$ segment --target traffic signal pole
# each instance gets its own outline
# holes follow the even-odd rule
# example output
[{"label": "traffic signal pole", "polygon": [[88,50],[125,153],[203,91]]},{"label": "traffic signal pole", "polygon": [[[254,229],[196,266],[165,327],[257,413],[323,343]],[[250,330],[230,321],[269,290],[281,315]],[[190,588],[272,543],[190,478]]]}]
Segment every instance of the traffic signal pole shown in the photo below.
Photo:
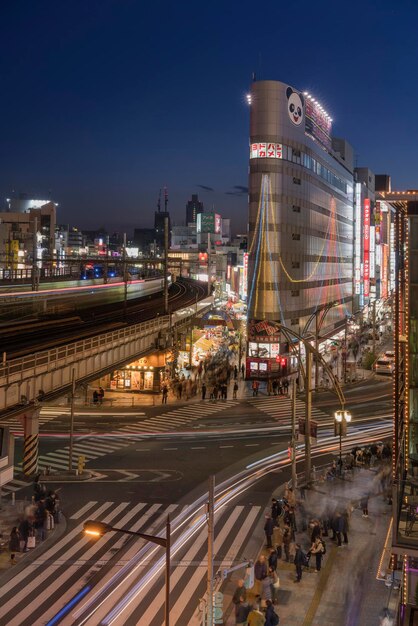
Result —
[{"label": "traffic signal pole", "polygon": [[208,529],[208,559],[207,582],[207,621],[206,626],[213,626],[213,593],[214,589],[213,578],[214,541],[214,502],[215,482],[215,478],[212,474],[209,478],[208,509],[207,517]]}]

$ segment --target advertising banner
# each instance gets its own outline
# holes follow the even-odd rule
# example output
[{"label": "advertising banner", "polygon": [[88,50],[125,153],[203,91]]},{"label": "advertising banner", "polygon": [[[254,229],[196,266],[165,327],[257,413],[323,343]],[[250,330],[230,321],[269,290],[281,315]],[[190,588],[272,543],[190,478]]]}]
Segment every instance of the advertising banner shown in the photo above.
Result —
[{"label": "advertising banner", "polygon": [[363,275],[364,293],[364,297],[369,297],[370,293],[370,199],[366,198],[364,201],[363,231]]}]

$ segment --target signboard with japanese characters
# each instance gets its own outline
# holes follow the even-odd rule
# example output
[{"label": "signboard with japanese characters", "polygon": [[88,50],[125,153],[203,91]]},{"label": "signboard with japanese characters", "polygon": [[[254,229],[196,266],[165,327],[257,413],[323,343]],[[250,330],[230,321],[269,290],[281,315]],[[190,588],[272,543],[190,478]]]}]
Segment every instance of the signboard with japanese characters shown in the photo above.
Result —
[{"label": "signboard with japanese characters", "polygon": [[252,143],[250,147],[250,159],[259,158],[271,158],[282,159],[282,144],[278,143],[272,143],[263,142],[259,143]]}]

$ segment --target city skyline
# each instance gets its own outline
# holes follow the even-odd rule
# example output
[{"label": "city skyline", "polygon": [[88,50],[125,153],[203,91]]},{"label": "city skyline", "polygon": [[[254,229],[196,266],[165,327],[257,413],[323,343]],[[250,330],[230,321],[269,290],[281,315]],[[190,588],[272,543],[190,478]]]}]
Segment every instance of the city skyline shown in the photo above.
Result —
[{"label": "city skyline", "polygon": [[[357,164],[392,176],[394,189],[415,187],[414,144],[418,123],[397,100],[400,91],[414,102],[418,89],[410,78],[418,47],[412,31],[417,8],[408,2],[394,8],[391,3],[353,3],[343,16],[331,2],[322,2],[321,11],[302,1],[296,16],[292,7],[278,7],[269,2],[259,22],[253,20],[252,5],[240,2],[240,10],[220,13],[213,7],[176,6],[175,12],[166,2],[145,8],[138,2],[119,4],[107,1],[56,6],[49,2],[37,7],[24,1],[2,8],[2,72],[6,96],[1,102],[3,149],[0,159],[0,192],[3,199],[13,191],[49,195],[60,204],[58,221],[90,228],[103,224],[109,229],[127,230],[152,223],[160,187],[167,185],[173,222],[183,222],[186,202],[196,192],[206,207],[232,218],[235,232],[246,228],[247,210],[249,112],[245,98],[254,71],[258,79],[280,80],[314,94],[334,118],[334,135],[344,137],[353,145]],[[354,45],[358,41],[366,41],[368,46]]]}]

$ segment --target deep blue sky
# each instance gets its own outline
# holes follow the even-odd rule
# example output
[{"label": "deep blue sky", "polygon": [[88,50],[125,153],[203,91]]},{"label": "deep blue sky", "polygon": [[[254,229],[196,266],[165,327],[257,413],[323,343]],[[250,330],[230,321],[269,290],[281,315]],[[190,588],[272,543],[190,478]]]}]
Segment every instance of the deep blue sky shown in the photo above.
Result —
[{"label": "deep blue sky", "polygon": [[[394,188],[417,188],[418,90],[418,40],[417,36],[418,6],[415,0],[337,1],[224,0],[198,1],[94,0],[3,0],[0,4],[0,130],[0,197],[5,197],[14,190],[31,192],[43,197],[50,189],[53,199],[60,203],[58,221],[87,228],[102,225],[121,231],[152,224],[159,188],[167,184],[170,209],[176,222],[184,221],[185,203],[192,193],[198,192],[208,209],[213,205],[224,217],[233,217],[235,230],[244,229],[247,219],[247,196],[238,189],[247,185],[248,145],[248,112],[244,97],[254,70],[260,79],[278,79],[315,94],[334,119],[334,135],[346,137],[354,147],[359,166],[368,166],[376,173],[390,172]],[[205,192],[199,185],[214,188]]]}]

